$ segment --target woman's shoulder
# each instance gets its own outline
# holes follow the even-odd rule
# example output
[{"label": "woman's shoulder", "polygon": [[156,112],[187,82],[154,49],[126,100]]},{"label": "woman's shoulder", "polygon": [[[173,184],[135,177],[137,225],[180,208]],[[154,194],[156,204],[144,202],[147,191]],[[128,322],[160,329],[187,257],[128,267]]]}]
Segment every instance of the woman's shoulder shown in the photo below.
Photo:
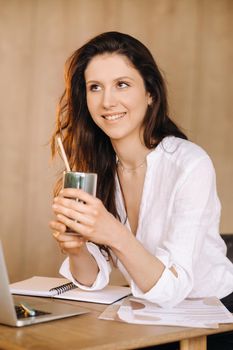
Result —
[{"label": "woman's shoulder", "polygon": [[159,147],[161,147],[165,153],[173,155],[171,154],[182,154],[191,153],[197,156],[203,157],[204,156],[208,156],[207,152],[200,146],[193,142],[189,140],[173,136],[167,136],[160,142]]},{"label": "woman's shoulder", "polygon": [[205,160],[206,163],[212,163],[210,158],[207,152],[200,146],[191,141],[173,136],[168,136],[161,141],[159,145],[160,151],[163,158],[176,164],[177,166],[186,168],[190,166],[194,167],[193,166],[201,160]]}]

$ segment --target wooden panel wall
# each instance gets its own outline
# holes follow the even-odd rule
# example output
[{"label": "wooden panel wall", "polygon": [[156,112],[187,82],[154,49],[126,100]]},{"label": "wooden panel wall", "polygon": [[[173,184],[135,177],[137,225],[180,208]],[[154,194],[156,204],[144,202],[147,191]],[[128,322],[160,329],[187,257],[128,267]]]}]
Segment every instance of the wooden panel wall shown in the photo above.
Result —
[{"label": "wooden panel wall", "polygon": [[1,98],[0,119],[0,158],[1,162],[0,181],[0,233],[8,265],[11,282],[33,275],[57,275],[59,265],[63,258],[58,249],[48,228],[51,212],[52,187],[59,164],[51,164],[48,142],[54,123],[56,104],[63,88],[63,66],[66,58],[78,47],[91,37],[103,31],[116,30],[128,33],[135,36],[150,48],[165,76],[168,83],[171,113],[174,118],[185,130],[190,138],[205,148],[212,158],[216,168],[219,194],[223,207],[221,227],[222,232],[233,232],[233,206],[232,202],[233,186],[233,142],[232,133],[233,127],[232,104],[232,40],[233,0],[0,0],[0,94]]}]

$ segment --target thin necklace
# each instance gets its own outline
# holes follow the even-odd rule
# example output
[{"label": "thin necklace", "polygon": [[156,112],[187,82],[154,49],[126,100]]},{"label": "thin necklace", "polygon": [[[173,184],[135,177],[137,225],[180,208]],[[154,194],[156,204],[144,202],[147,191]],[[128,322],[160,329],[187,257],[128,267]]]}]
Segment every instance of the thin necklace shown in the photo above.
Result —
[{"label": "thin necklace", "polygon": [[135,167],[133,168],[128,168],[124,167],[120,160],[118,158],[117,163],[117,164],[120,168],[122,171],[123,172],[134,172],[138,169],[144,167],[144,166],[146,163],[146,158],[145,158],[142,163],[141,163]]}]

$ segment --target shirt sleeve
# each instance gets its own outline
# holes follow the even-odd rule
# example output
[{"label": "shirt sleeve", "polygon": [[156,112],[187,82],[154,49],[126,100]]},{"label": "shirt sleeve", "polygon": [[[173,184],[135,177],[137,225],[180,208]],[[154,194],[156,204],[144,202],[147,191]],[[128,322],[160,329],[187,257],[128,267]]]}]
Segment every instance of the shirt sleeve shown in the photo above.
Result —
[{"label": "shirt sleeve", "polygon": [[75,280],[70,271],[69,264],[69,258],[66,258],[64,262],[63,262],[59,271],[60,274],[71,281],[81,289],[86,290],[99,290],[104,288],[109,282],[109,277],[111,270],[111,266],[110,264],[101,252],[98,246],[90,242],[88,242],[87,244],[86,242],[87,248],[90,253],[95,259],[99,268],[99,272],[95,281],[91,287],[87,287],[87,286],[81,284]]},{"label": "shirt sleeve", "polygon": [[[220,207],[216,189],[215,171],[211,161],[208,156],[197,162],[185,172],[178,188],[177,188],[171,216],[165,237],[166,237],[161,246],[156,248],[155,252],[155,256],[163,262],[165,268],[160,278],[154,286],[146,293],[142,292],[132,280],[131,287],[133,295],[156,303],[162,306],[171,307],[177,304],[187,297],[190,292],[193,288],[194,272],[194,268],[197,272],[198,260],[201,253],[202,243],[204,238],[208,232],[209,226],[213,226],[214,221],[215,225],[219,225]],[[172,265],[175,269],[178,275],[177,278],[170,269]]]}]

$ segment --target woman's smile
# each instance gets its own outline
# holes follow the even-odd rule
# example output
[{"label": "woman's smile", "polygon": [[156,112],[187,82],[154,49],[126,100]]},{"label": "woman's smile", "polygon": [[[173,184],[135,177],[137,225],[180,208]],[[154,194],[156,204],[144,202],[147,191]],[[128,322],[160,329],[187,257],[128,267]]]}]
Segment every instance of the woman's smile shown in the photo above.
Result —
[{"label": "woman's smile", "polygon": [[106,114],[102,115],[103,118],[108,121],[115,121],[123,118],[124,116],[125,118],[126,112],[120,113],[115,113],[117,112],[110,114]]}]

